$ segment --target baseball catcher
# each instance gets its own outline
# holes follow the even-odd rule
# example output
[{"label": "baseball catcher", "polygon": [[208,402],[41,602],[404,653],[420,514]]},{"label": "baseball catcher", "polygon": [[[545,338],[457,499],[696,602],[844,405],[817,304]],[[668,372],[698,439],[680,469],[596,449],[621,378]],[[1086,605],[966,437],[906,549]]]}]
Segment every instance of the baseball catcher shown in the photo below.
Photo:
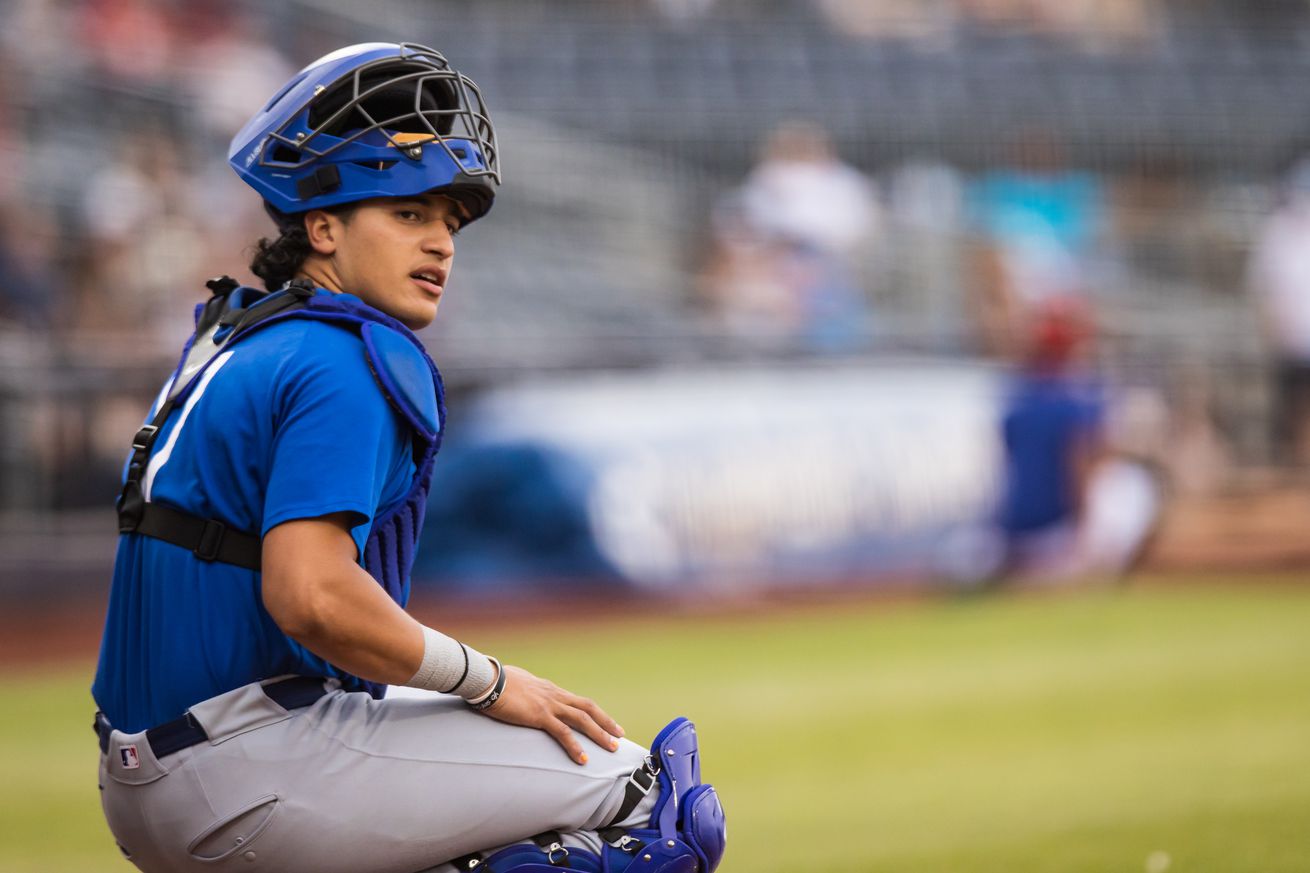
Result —
[{"label": "baseball catcher", "polygon": [[[262,198],[278,234],[259,243],[251,267],[264,289],[216,278],[178,364],[133,440],[117,506],[120,538],[94,693],[103,809],[114,837],[132,864],[151,873],[234,870],[285,873],[415,873],[419,871],[711,873],[724,853],[724,815],[714,788],[702,783],[695,728],[683,717],[667,725],[648,749],[637,746],[598,704],[421,624],[405,612],[413,557],[446,415],[439,371],[413,332],[432,322],[450,274],[457,232],[490,210],[500,179],[496,136],[478,87],[431,48],[372,42],[340,49],[308,65],[275,95],[231,142],[229,164]],[[405,685],[442,693],[387,700],[387,685]]]}]

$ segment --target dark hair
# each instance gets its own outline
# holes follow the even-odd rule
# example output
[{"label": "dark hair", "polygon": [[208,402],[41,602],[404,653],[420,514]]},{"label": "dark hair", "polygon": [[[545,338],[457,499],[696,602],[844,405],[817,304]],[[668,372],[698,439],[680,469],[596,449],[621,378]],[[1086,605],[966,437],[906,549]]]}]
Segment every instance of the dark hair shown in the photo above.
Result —
[{"label": "dark hair", "polygon": [[304,261],[313,251],[303,226],[286,228],[275,238],[261,238],[255,245],[255,250],[250,265],[251,272],[262,280],[269,292],[276,290],[295,277]]},{"label": "dark hair", "polygon": [[[253,274],[261,279],[269,291],[277,290],[296,276],[304,262],[313,252],[304,224],[302,215],[275,214],[270,208],[270,214],[278,225],[280,233],[276,238],[262,238],[255,243],[250,269]],[[344,222],[349,220],[357,204],[352,203],[323,210],[338,216]]]}]

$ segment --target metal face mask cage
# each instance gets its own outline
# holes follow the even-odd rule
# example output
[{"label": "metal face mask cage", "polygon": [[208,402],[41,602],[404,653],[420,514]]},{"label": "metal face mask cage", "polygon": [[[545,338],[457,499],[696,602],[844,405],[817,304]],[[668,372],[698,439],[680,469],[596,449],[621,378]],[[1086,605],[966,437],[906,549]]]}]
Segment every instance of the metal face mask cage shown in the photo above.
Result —
[{"label": "metal face mask cage", "polygon": [[[488,177],[499,185],[500,179],[497,143],[481,92],[471,79],[451,68],[444,56],[429,47],[405,43],[406,54],[365,63],[337,83],[316,91],[281,127],[270,133],[257,159],[262,166],[296,171],[324,160],[377,131],[399,155],[414,157],[416,151],[436,143],[468,177]],[[481,167],[469,167],[469,155],[457,154],[448,141],[465,140],[479,152]],[[331,113],[321,118],[325,105]],[[344,98],[339,108],[330,108]]]}]

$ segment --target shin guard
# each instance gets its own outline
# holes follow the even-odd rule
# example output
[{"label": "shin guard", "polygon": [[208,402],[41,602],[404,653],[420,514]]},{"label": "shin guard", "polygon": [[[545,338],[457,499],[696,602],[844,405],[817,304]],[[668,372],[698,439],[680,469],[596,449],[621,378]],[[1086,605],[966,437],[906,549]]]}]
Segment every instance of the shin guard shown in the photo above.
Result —
[{"label": "shin guard", "polygon": [[605,873],[620,873],[628,870],[654,873],[713,873],[723,857],[726,839],[726,825],[723,810],[717,794],[712,785],[702,784],[697,736],[693,722],[680,716],[664,728],[655,738],[645,769],[658,780],[660,791],[647,828],[624,828],[623,836],[604,853]]},{"label": "shin guard", "polygon": [[558,834],[549,832],[533,837],[531,843],[516,844],[486,857],[476,854],[452,861],[456,869],[489,873],[559,873],[562,869],[581,873],[713,873],[723,857],[726,839],[726,826],[723,810],[714,787],[702,783],[696,729],[689,720],[680,716],[658,733],[645,765],[633,774],[631,782],[638,792],[622,809],[631,810],[656,781],[661,789],[646,827],[609,827],[599,830],[605,845],[600,857],[584,849],[564,848]]}]

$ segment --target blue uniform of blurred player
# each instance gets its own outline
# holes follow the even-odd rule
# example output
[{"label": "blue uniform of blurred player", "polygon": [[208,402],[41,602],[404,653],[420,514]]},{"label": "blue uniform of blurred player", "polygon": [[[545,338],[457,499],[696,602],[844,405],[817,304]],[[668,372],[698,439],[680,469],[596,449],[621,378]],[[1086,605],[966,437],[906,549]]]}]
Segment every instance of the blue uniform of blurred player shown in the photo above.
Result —
[{"label": "blue uniform of blurred player", "polygon": [[1020,548],[1025,537],[1042,535],[1056,528],[1076,524],[1080,511],[1086,477],[1100,449],[1103,406],[1099,385],[1074,366],[1078,352],[1089,336],[1088,315],[1080,303],[1071,298],[1057,298],[1038,304],[1028,336],[1023,366],[1012,378],[1003,416],[1002,433],[1006,461],[1004,494],[999,514],[1000,526]]},{"label": "blue uniform of blurred player", "polygon": [[1013,572],[1047,572],[1074,558],[1088,476],[1101,451],[1103,407],[1099,386],[1075,365],[1091,333],[1090,313],[1077,298],[1055,297],[1036,303],[1030,313],[1021,368],[1011,379],[1002,419],[1002,440],[1005,461],[1002,496],[997,521],[1006,543],[1005,564]]},{"label": "blue uniform of blurred player", "polygon": [[997,524],[1004,540],[1004,570],[1015,574],[1055,579],[1091,575],[1123,574],[1139,556],[1158,519],[1163,498],[1160,476],[1148,460],[1112,448],[1106,432],[1107,402],[1105,387],[1081,365],[1094,332],[1090,308],[1077,298],[1055,297],[1036,303],[1030,313],[1024,362],[1011,381],[1002,420],[1005,467]]}]

